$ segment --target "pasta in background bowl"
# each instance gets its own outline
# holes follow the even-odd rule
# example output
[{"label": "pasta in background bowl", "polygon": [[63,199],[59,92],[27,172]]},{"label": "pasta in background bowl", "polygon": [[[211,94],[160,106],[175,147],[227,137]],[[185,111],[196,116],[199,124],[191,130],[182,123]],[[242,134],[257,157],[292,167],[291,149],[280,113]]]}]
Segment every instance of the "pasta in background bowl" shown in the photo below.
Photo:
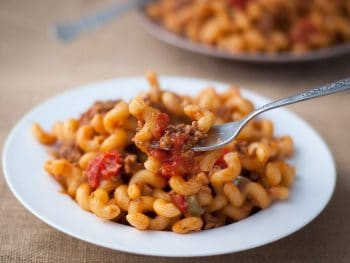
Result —
[{"label": "pasta in background bowl", "polygon": [[[318,135],[305,123],[290,112],[283,110],[265,115],[275,123],[277,137],[272,137],[272,123],[261,120],[252,123],[252,127],[242,134],[240,139],[248,143],[234,143],[224,150],[217,153],[204,153],[193,157],[187,148],[181,148],[180,160],[162,153],[151,153],[147,144],[155,139],[162,143],[174,142],[180,128],[191,136],[200,129],[203,134],[196,134],[201,138],[214,122],[210,116],[222,116],[214,120],[218,123],[240,118],[254,106],[246,98],[257,104],[266,103],[266,99],[244,90],[241,96],[237,89],[228,89],[224,84],[184,78],[162,78],[161,83],[168,91],[161,91],[154,75],[148,74],[152,89],[139,97],[140,91],[146,92],[146,83],[140,78],[122,79],[92,85],[66,93],[43,104],[29,114],[16,126],[6,143],[3,158],[5,177],[11,189],[19,200],[32,212],[44,221],[64,232],[92,243],[115,249],[141,254],[171,256],[189,256],[210,255],[234,252],[268,243],[292,233],[312,220],[326,205],[333,191],[335,179],[334,163],[328,149]],[[28,129],[34,122],[40,122],[47,131],[53,125],[55,133],[44,133],[40,126],[34,125],[34,131],[41,142],[52,145],[55,141],[64,142],[53,147],[55,158],[44,166],[64,187],[65,192],[76,199],[80,206],[89,212],[79,209],[69,196],[59,193],[61,187],[43,172],[42,165],[48,157],[46,151],[31,138]],[[211,100],[202,99],[207,92],[223,94],[233,92],[235,109],[229,114],[217,114]],[[290,161],[297,169],[297,179],[289,199],[271,204],[271,199],[285,199],[288,195],[289,183],[294,173],[293,167],[281,160],[292,153],[292,144],[289,137],[280,137],[285,134],[290,134],[296,144],[296,154]],[[131,227],[98,219],[95,215],[104,219],[130,224],[140,229],[169,230],[179,233],[208,229],[245,218],[258,208],[267,208],[254,215],[230,225],[186,235],[181,235],[165,231],[135,231]],[[155,99],[176,96],[178,94],[191,94],[195,99],[188,96],[178,97],[183,112],[171,107],[156,103]],[[98,103],[79,118],[79,114],[96,100],[102,101],[119,98],[125,101]],[[154,124],[153,119],[166,121],[166,114],[169,118],[167,125],[157,122],[151,129],[152,136],[147,135],[149,122]],[[259,162],[263,163],[265,182],[259,179]],[[194,163],[203,163],[199,173],[191,165],[192,156]],[[208,89],[195,98],[196,93],[206,86],[212,86],[216,89]],[[17,157],[24,161],[25,165],[17,166]],[[265,176],[268,169],[270,174],[280,173],[281,177],[274,175]],[[178,127],[175,123],[188,123],[183,127]],[[181,169],[177,169],[176,162],[182,162]],[[78,146],[80,151],[66,150]],[[155,174],[154,169],[162,171],[161,175]],[[109,166],[100,165],[108,159]],[[189,174],[185,162],[194,174]],[[127,109],[130,114],[121,114]],[[69,119],[62,123],[56,121]],[[124,138],[121,142],[115,138]],[[21,148],[20,154],[15,150]],[[138,125],[133,119],[138,119]]]},{"label": "pasta in background bowl", "polygon": [[304,1],[300,0],[285,1],[281,0],[217,0],[213,1],[189,0],[180,1],[174,0],[158,0],[154,1],[146,1],[139,11],[142,23],[148,31],[156,37],[172,45],[195,52],[216,57],[240,61],[257,62],[300,62],[327,58],[341,55],[350,52],[350,6],[348,1],[344,0],[331,1],[321,0]]},{"label": "pasta in background bowl", "polygon": [[322,48],[341,43],[350,41],[350,3],[346,0],[336,0],[332,1],[322,0],[312,0],[308,1],[298,0],[208,0],[159,0],[149,3],[146,7],[147,14],[153,19],[169,30],[177,34],[181,34],[191,40],[223,49],[229,52],[270,53],[289,51],[298,53]]}]

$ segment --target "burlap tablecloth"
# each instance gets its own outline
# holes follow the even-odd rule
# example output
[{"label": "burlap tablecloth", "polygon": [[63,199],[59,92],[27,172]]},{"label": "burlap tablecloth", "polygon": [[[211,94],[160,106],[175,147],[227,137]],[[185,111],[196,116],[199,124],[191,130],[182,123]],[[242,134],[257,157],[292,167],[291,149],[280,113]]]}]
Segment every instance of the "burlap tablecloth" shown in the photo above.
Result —
[{"label": "burlap tablecloth", "polygon": [[[129,14],[121,19],[82,37],[70,45],[64,45],[55,41],[48,32],[48,27],[52,22],[76,17],[83,13],[110,4],[115,1],[79,0],[66,1],[52,0],[1,0],[0,5],[0,141],[1,148],[12,126],[31,108],[51,96],[81,84],[122,76],[142,75],[146,69],[152,69],[162,74],[201,77],[238,84],[267,96],[278,98],[325,82],[342,78],[350,75],[349,56],[334,60],[298,65],[283,65],[267,66],[232,63],[227,61],[217,60],[183,51],[166,45],[154,39],[145,32],[140,25],[135,14]],[[26,210],[14,197],[9,190],[2,175],[0,178],[0,262],[253,262],[350,262],[350,210],[349,206],[350,194],[350,137],[349,106],[350,92],[308,102],[291,107],[317,129],[328,143],[333,153],[337,164],[338,176],[336,191],[329,205],[319,217],[302,230],[284,239],[269,245],[236,254],[205,258],[187,259],[171,259],[131,255],[91,245],[66,235],[46,225]],[[317,174],[310,175],[317,180]]]}]

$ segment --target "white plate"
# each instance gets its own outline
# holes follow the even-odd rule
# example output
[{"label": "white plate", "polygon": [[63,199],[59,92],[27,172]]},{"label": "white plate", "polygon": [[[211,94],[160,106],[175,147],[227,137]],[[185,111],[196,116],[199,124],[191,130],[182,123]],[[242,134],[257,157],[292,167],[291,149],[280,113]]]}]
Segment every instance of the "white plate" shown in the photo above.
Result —
[{"label": "white plate", "polygon": [[[33,122],[39,122],[48,130],[54,122],[78,115],[97,99],[122,98],[128,100],[143,90],[147,89],[148,85],[143,78],[123,78],[89,85],[72,90],[49,100],[28,113],[15,127],[10,134],[5,144],[3,155],[3,167],[6,180],[12,192],[25,207],[44,222],[67,234],[94,244],[109,248],[133,253],[149,255],[183,257],[215,255],[240,251],[270,243],[291,234],[306,225],[322,211],[328,202],[333,192],[336,178],[335,166],[330,151],[319,135],[306,123],[294,114],[287,110],[281,109],[266,113],[264,117],[274,120],[277,135],[288,134],[293,137],[296,147],[295,157],[290,161],[297,167],[297,179],[292,192],[291,197],[288,201],[275,203],[269,208],[239,222],[219,228],[186,235],[180,235],[169,232],[146,231],[142,232],[128,226],[102,220],[83,210],[66,195],[60,194],[60,186],[49,176],[42,169],[43,164],[49,157],[45,149],[34,140],[30,132],[30,127]],[[195,94],[201,89],[209,85],[213,85],[219,90],[225,89],[227,85],[206,80],[172,77],[165,77],[160,79],[163,87],[182,93]],[[269,100],[251,92],[244,90],[243,95],[249,98],[257,105],[265,104]]]}]

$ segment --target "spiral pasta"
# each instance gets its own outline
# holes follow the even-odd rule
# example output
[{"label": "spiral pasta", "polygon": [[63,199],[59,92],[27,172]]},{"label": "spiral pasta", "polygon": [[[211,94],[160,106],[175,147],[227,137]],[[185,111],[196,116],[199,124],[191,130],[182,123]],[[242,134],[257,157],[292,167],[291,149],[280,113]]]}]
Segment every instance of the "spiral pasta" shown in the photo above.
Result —
[{"label": "spiral pasta", "polygon": [[185,218],[178,221],[172,226],[172,231],[174,231],[176,233],[182,234],[186,234],[190,232],[193,232],[201,230],[203,223],[202,219],[197,217],[187,217],[189,218]]},{"label": "spiral pasta", "polygon": [[103,218],[108,220],[116,218],[120,213],[120,209],[116,204],[115,200],[109,198],[107,191],[106,191],[102,189],[97,189],[97,190],[93,192],[90,196],[89,203],[90,208],[93,213],[99,217]]},{"label": "spiral pasta", "polygon": [[296,176],[294,167],[287,163],[285,159],[294,153],[293,139],[289,136],[275,137],[273,123],[267,120],[254,120],[249,123],[235,140],[221,149],[204,152],[194,152],[192,147],[206,138],[213,125],[240,119],[253,110],[253,104],[241,95],[238,88],[232,87],[221,93],[210,87],[200,92],[198,96],[192,97],[162,90],[155,72],[148,72],[147,77],[150,87],[150,91],[134,98],[130,103],[120,100],[96,102],[79,118],[55,123],[50,133],[43,130],[39,124],[33,124],[32,133],[40,143],[49,147],[53,158],[44,164],[44,169],[60,183],[64,191],[72,197],[82,209],[103,219],[130,225],[140,230],[172,231],[181,234],[219,227],[231,222],[242,220],[258,210],[267,208],[274,202],[286,200],[291,194],[291,189]]},{"label": "spiral pasta", "polygon": [[57,138],[56,137],[54,134],[51,134],[44,131],[39,124],[36,123],[32,125],[32,133],[35,138],[42,144],[49,145],[51,145],[55,143]]}]

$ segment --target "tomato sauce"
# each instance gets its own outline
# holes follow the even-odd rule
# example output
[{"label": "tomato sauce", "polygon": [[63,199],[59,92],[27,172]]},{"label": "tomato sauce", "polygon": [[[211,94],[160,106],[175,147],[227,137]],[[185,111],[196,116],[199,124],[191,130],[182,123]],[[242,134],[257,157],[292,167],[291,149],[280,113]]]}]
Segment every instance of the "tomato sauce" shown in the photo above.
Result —
[{"label": "tomato sauce", "polygon": [[177,194],[171,194],[171,198],[173,203],[177,206],[182,213],[184,213],[186,212],[188,208],[188,204],[186,198],[184,196]]}]

